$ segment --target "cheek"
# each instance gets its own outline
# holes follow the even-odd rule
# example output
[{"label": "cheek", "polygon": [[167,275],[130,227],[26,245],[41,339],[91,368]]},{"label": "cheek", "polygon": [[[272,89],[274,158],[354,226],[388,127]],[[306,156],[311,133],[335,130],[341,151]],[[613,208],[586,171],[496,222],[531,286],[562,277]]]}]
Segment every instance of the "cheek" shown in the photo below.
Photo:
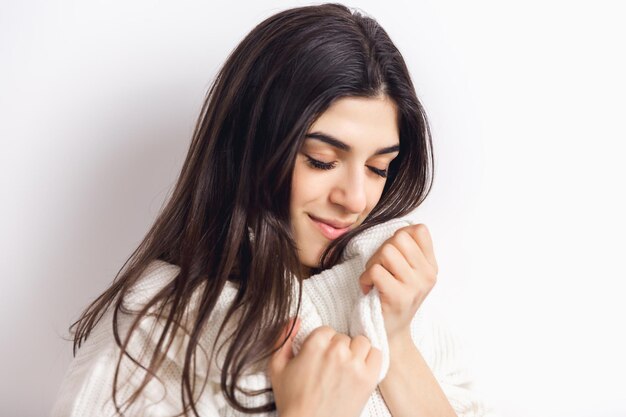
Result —
[{"label": "cheek", "polygon": [[377,205],[381,198],[385,183],[381,181],[381,183],[372,184],[372,186],[368,188],[367,193],[367,204],[366,213],[368,213]]},{"label": "cheek", "polygon": [[324,188],[326,182],[323,181],[324,177],[320,175],[313,170],[305,166],[303,161],[298,158],[293,173],[291,187],[291,204],[292,208],[296,208],[310,201],[318,199],[325,191]]},{"label": "cheek", "polygon": [[[304,189],[303,184],[306,180],[303,175],[302,170],[296,167],[293,173],[291,185],[291,205],[292,209],[298,206],[303,199],[302,190]],[[298,165],[298,160],[295,164]]]}]

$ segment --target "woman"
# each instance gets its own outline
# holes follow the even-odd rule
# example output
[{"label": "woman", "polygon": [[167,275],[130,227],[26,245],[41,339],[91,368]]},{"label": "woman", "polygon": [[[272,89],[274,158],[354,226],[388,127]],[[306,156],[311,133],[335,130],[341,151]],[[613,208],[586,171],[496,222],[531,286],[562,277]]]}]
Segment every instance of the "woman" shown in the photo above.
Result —
[{"label": "woman", "polygon": [[[402,57],[383,29],[373,20],[336,3],[285,10],[261,22],[233,51],[211,86],[176,187],[154,225],[112,284],[72,325],[75,358],[64,381],[53,416],[111,415],[115,410],[129,416],[194,415],[211,416],[256,413],[285,416],[416,415],[481,415],[481,403],[474,399],[456,363],[448,364],[450,343],[423,334],[433,353],[428,364],[417,349],[415,331],[416,313],[435,282],[437,267],[427,227],[396,222],[420,205],[431,188],[433,167],[429,127]],[[360,307],[353,291],[349,302],[336,302],[344,289],[355,288],[370,296],[373,321],[381,311],[385,327],[358,333],[345,313]],[[327,298],[315,298],[313,288],[342,282],[326,292]],[[429,369],[442,365],[438,378]],[[326,301],[333,313],[324,319]],[[373,323],[365,317],[363,328]]]}]

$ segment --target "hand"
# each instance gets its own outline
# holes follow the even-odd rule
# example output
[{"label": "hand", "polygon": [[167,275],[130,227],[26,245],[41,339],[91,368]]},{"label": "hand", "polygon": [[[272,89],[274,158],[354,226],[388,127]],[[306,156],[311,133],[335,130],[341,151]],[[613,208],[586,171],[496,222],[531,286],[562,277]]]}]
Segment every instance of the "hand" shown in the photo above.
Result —
[{"label": "hand", "polygon": [[389,340],[410,336],[410,324],[418,309],[435,284],[438,272],[438,268],[429,231],[423,223],[404,227],[397,230],[392,237],[384,242],[366,263],[366,268],[358,280],[362,290],[366,294],[375,286],[379,292],[386,332]]},{"label": "hand", "polygon": [[[272,355],[268,364],[268,372],[272,384],[276,406],[280,416],[317,417],[326,417],[332,415],[347,417],[358,417],[376,386],[382,362],[382,355],[380,350],[371,347],[369,340],[365,336],[350,337],[342,333],[338,333],[329,326],[322,326],[313,330],[303,343],[302,348],[294,358],[292,347],[293,340],[300,326],[299,318],[292,333],[283,346]],[[292,324],[290,320],[278,342],[283,340]]]}]

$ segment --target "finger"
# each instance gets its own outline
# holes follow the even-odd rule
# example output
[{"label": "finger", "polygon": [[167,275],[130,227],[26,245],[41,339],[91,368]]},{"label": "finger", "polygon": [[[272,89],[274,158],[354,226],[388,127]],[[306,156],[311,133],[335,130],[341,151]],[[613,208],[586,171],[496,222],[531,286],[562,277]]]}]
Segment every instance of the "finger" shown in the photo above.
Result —
[{"label": "finger", "polygon": [[300,350],[300,354],[307,356],[310,358],[314,356],[319,356],[326,350],[331,340],[337,332],[331,327],[327,325],[323,325],[316,328],[307,336],[302,345]]},{"label": "finger", "polygon": [[329,347],[326,353],[327,357],[333,359],[337,359],[342,362],[349,361],[352,357],[352,353],[350,350],[350,345],[351,339],[348,335],[338,332],[337,332],[330,341]]},{"label": "finger", "polygon": [[405,257],[399,249],[391,242],[389,242],[382,247],[377,257],[377,261],[397,280],[406,284],[412,283],[415,279],[415,270],[413,270]]},{"label": "finger", "polygon": [[[276,374],[281,372],[287,364],[294,356],[292,346],[295,336],[299,330],[301,322],[301,318],[297,317],[289,320],[289,321],[283,330],[279,338],[274,347],[279,349],[272,354],[269,363],[269,368],[270,374]],[[293,331],[292,331],[290,336],[285,340],[290,329],[294,325]]]},{"label": "finger", "polygon": [[382,265],[375,263],[368,268],[359,278],[359,284],[363,293],[368,294],[375,286],[381,295],[388,294],[392,294],[396,291],[401,290],[401,285]]},{"label": "finger", "polygon": [[436,274],[438,271],[438,267],[434,252],[433,244],[431,236],[429,231],[425,224],[418,224],[417,225],[413,225],[406,228],[409,233],[420,247],[422,249],[422,253],[428,262],[434,269]]},{"label": "finger", "polygon": [[[431,263],[426,257],[422,249],[415,238],[414,231],[415,233],[415,225],[400,228],[395,232],[393,237],[389,239],[389,243],[397,247],[403,255],[411,267],[416,270],[422,270],[423,268],[432,267]],[[409,256],[405,255],[409,252]]]},{"label": "finger", "polygon": [[404,228],[397,230],[392,239],[391,242],[402,254],[412,269],[419,270],[421,264],[428,262],[424,256],[421,248],[409,232]]},{"label": "finger", "polygon": [[351,339],[350,345],[350,349],[352,352],[354,357],[362,361],[366,359],[371,347],[371,343],[369,339],[362,335],[357,335]]},{"label": "finger", "polygon": [[330,340],[328,347],[328,352],[333,352],[333,354],[337,355],[344,360],[347,360],[351,358],[352,354],[350,351],[350,337],[346,334],[337,332]]},{"label": "finger", "polygon": [[332,345],[338,345],[342,344],[346,346],[347,347],[349,347],[351,342],[351,338],[347,335],[343,333],[338,332],[331,338],[330,343]]},{"label": "finger", "polygon": [[369,351],[365,361],[367,367],[372,373],[379,374],[382,364],[382,354],[380,350],[376,348],[372,347]]}]

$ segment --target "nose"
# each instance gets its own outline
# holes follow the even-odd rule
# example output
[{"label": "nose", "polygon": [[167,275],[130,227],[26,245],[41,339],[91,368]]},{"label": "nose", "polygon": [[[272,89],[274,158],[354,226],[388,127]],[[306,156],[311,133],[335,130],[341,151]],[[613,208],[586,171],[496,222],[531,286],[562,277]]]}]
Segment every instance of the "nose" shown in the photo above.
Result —
[{"label": "nose", "polygon": [[341,206],[346,211],[352,213],[361,213],[366,209],[367,201],[367,195],[365,187],[365,176],[364,172],[358,172],[358,168],[344,175],[334,184],[329,197],[331,202]]}]

